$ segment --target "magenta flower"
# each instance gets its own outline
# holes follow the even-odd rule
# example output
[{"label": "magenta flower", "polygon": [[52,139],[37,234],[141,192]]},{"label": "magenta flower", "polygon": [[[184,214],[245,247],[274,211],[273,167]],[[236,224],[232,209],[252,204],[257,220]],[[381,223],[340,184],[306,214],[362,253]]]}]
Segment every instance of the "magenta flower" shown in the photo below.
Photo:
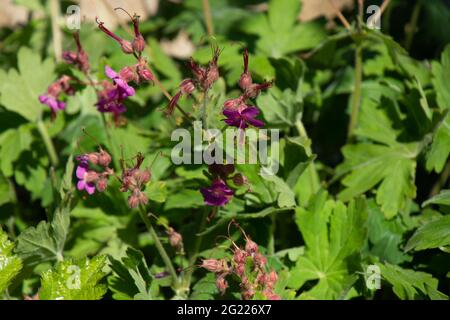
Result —
[{"label": "magenta flower", "polygon": [[39,98],[40,103],[45,104],[51,108],[52,114],[54,114],[59,110],[64,110],[65,108],[65,103],[59,100],[55,97],[53,95],[47,94],[42,94],[44,95],[40,95]]},{"label": "magenta flower", "polygon": [[224,116],[226,116],[225,123],[231,126],[234,126],[240,129],[244,129],[251,125],[255,127],[264,127],[264,122],[254,118],[259,115],[260,111],[257,107],[251,106],[246,106],[246,107],[233,110],[234,109],[224,109],[223,112]]},{"label": "magenta flower", "polygon": [[213,182],[211,187],[207,188],[201,188],[200,191],[204,198],[205,204],[212,206],[223,206],[227,204],[230,200],[234,194],[234,191],[230,189],[222,179],[215,179]]},{"label": "magenta flower", "polygon": [[80,157],[80,163],[77,167],[76,171],[76,175],[79,180],[77,184],[77,189],[81,191],[85,189],[87,193],[91,195],[95,192],[95,183],[94,183],[88,179],[89,175],[89,167],[87,161],[84,157]]},{"label": "magenta flower", "polygon": [[104,89],[98,93],[99,99],[96,105],[99,112],[109,112],[113,113],[117,121],[120,114],[125,112],[126,108],[123,102],[126,98],[135,94],[135,89],[128,85],[127,81],[121,77],[118,73],[108,66],[105,67],[105,72],[108,77],[114,81],[114,85],[106,81],[102,83]]},{"label": "magenta flower", "polygon": [[131,96],[135,95],[135,90],[133,87],[129,86],[127,82],[119,77],[119,74],[113,70],[113,69],[108,66],[105,66],[105,74],[111,79],[112,79],[117,86],[118,93],[125,98]]}]

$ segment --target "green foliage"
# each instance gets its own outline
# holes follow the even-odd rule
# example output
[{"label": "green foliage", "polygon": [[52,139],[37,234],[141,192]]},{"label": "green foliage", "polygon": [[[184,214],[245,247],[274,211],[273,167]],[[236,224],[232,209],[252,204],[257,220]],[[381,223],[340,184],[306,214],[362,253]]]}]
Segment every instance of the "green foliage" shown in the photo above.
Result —
[{"label": "green foliage", "polygon": [[432,221],[419,228],[409,240],[405,248],[408,251],[412,249],[418,250],[422,250],[431,248],[444,247],[450,245],[450,216],[444,216],[434,221]]},{"label": "green foliage", "polygon": [[38,96],[46,92],[47,87],[54,79],[54,63],[49,59],[42,61],[39,55],[28,48],[22,47],[17,54],[18,64],[18,70],[10,69],[6,76],[8,80],[1,83],[0,88],[1,98],[0,102],[6,109],[17,113],[29,121],[36,121],[41,116],[43,108],[38,100]]},{"label": "green foliage", "polygon": [[[357,8],[343,9],[351,28],[341,27],[335,13],[318,17],[314,5],[324,10],[327,1],[274,0],[161,1],[157,12],[138,22],[146,44],[143,54],[125,55],[118,44],[96,27],[93,21],[83,20],[80,32],[81,43],[89,58],[90,70],[86,72],[54,57],[55,45],[49,4],[41,0],[13,2],[37,13],[18,26],[0,27],[0,223],[7,232],[0,231],[0,292],[5,298],[18,299],[38,293],[41,299],[107,299],[130,300],[188,299],[242,299],[245,283],[236,283],[237,274],[226,274],[227,284],[216,282],[218,276],[200,267],[201,259],[231,258],[231,251],[253,240],[267,260],[263,267],[279,276],[270,292],[256,292],[251,299],[265,299],[272,293],[283,299],[448,299],[450,246],[450,53],[449,36],[442,27],[450,15],[450,8],[443,0],[419,1],[413,6],[406,0],[391,1],[382,18],[382,30],[372,29],[365,24],[366,10],[360,26],[355,15]],[[244,102],[259,109],[265,130],[278,129],[278,141],[272,131],[258,131],[268,143],[268,165],[235,162],[234,172],[222,178],[233,192],[228,204],[220,207],[207,206],[199,189],[209,187],[216,177],[206,163],[174,165],[170,156],[176,141],[171,140],[175,128],[193,132],[193,121],[203,121],[208,128],[226,132],[223,104],[242,95],[243,49],[249,50],[248,70],[255,85],[270,81],[272,85]],[[146,62],[156,81],[128,81],[136,93],[123,101],[125,113],[99,112],[97,106],[106,82],[114,84],[104,73],[107,65],[125,77],[125,67],[141,68]],[[185,86],[172,116],[163,113],[184,79],[194,78],[190,56],[200,65],[214,70],[211,58],[216,47],[221,51],[217,61],[218,78],[206,92],[198,86],[188,95]],[[57,96],[67,107],[54,113],[37,98],[64,75],[69,76],[71,89]],[[108,167],[90,160],[88,175],[75,174],[82,155],[104,150],[112,157]],[[382,290],[369,289],[365,283],[374,264],[381,270]],[[118,36],[131,39],[123,24],[114,27],[103,15],[99,19]],[[67,29],[60,40],[63,50],[78,50]],[[77,189],[78,181],[95,180],[95,194]],[[252,282],[258,275],[247,258],[244,271]],[[152,173],[141,186],[138,168]],[[101,188],[97,174],[108,179],[105,191]],[[142,204],[137,208],[130,208],[138,196]],[[421,9],[415,26],[411,15]],[[61,2],[61,16],[65,14],[67,2]],[[217,285],[228,286],[223,296]],[[273,175],[268,169],[270,164],[278,169]],[[397,19],[400,10],[406,19]],[[265,288],[260,282],[255,288]]]},{"label": "green foliage", "polygon": [[57,263],[54,269],[44,272],[41,277],[41,288],[39,292],[39,296],[41,300],[100,300],[106,292],[106,285],[100,283],[106,274],[102,271],[105,266],[106,260],[106,256],[97,256],[89,260],[86,258],[76,261],[70,259],[63,261]]},{"label": "green foliage", "polygon": [[296,221],[304,239],[306,246],[305,255],[298,258],[295,268],[291,272],[289,286],[296,289],[300,288],[308,281],[318,279],[319,281],[312,289],[302,292],[299,299],[334,299],[347,296],[347,288],[354,280],[349,270],[351,265],[357,258],[358,253],[362,246],[367,232],[364,227],[367,217],[366,201],[362,198],[350,202],[347,208],[341,201],[327,200],[327,192],[320,191],[311,202],[307,209],[300,208],[296,209]]},{"label": "green foliage", "polygon": [[0,227],[0,294],[7,289],[11,282],[17,275],[22,269],[22,260],[18,256],[13,254],[14,244],[8,240],[7,234]]},{"label": "green foliage", "polygon": [[407,269],[404,269],[398,266],[389,264],[377,264],[380,268],[383,278],[391,284],[392,284],[394,293],[401,299],[405,299],[414,300],[426,296],[433,300],[448,300],[447,296],[437,290],[438,281],[429,274],[423,272],[419,272]]}]

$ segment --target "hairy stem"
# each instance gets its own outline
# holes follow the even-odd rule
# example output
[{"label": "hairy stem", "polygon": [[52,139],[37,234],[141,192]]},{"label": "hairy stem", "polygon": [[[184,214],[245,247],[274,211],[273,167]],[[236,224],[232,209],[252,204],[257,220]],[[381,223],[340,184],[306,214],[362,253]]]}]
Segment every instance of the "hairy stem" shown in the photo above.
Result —
[{"label": "hairy stem", "polygon": [[57,166],[59,162],[59,161],[54,145],[46,127],[43,121],[42,120],[38,120],[37,124],[37,128],[43,140],[49,156],[50,158],[51,163],[53,166]]},{"label": "hairy stem", "polygon": [[62,58],[62,35],[61,30],[59,26],[59,19],[60,7],[59,0],[51,0],[50,2],[51,18],[51,23],[53,39],[53,43],[55,58],[57,62],[60,62]]},{"label": "hairy stem", "polygon": [[355,77],[354,90],[352,98],[351,111],[351,116],[349,125],[348,130],[348,138],[351,138],[353,135],[358,122],[359,112],[361,101],[362,72],[362,49],[361,44],[357,44],[355,55]]},{"label": "hairy stem", "polygon": [[209,1],[210,0],[204,0],[202,1],[203,11],[204,17],[208,35],[211,36],[214,34],[214,30],[213,23],[210,6]]},{"label": "hairy stem", "polygon": [[145,209],[142,206],[139,211],[140,216],[147,228],[155,243],[155,245],[162,259],[172,278],[172,283],[175,288],[178,288],[179,284],[178,283],[178,279],[177,274],[173,265],[157,234],[156,233],[149,218],[146,213]]}]

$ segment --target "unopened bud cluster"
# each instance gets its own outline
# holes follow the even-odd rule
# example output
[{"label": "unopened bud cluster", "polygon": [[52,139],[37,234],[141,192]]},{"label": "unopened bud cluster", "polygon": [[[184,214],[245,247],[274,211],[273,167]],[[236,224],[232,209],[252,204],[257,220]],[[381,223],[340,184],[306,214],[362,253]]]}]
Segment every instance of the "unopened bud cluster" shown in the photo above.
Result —
[{"label": "unopened bud cluster", "polygon": [[267,260],[265,256],[259,252],[258,245],[246,236],[246,240],[245,249],[237,246],[233,249],[233,255],[231,259],[207,259],[203,260],[201,266],[207,270],[216,274],[216,286],[221,294],[223,295],[228,287],[227,277],[238,277],[241,290],[241,295],[244,300],[250,300],[258,293],[269,300],[280,300],[280,297],[273,292],[278,278],[277,273],[272,270],[267,272]]}]

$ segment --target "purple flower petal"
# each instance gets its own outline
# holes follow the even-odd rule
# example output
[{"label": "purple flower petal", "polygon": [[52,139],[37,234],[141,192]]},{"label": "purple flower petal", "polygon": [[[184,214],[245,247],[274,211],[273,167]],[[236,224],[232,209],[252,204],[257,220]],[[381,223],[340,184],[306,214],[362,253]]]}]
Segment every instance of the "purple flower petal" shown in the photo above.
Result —
[{"label": "purple flower petal", "polygon": [[87,192],[87,193],[91,195],[92,194],[95,192],[95,185],[91,183],[86,183],[85,185],[85,189]]},{"label": "purple flower petal", "polygon": [[116,72],[111,68],[109,66],[105,66],[105,73],[110,79],[114,80],[119,77],[118,76],[117,72]]},{"label": "purple flower petal", "polygon": [[252,118],[256,117],[260,112],[261,111],[257,108],[252,106],[245,108],[241,113],[242,116]]},{"label": "purple flower petal", "polygon": [[79,180],[77,184],[77,189],[80,191],[84,190],[85,186],[85,182],[83,180]]},{"label": "purple flower petal", "polygon": [[87,168],[84,166],[82,166],[78,165],[76,171],[76,175],[78,179],[83,179],[87,171]]},{"label": "purple flower petal", "polygon": [[247,122],[251,125],[255,127],[263,127],[265,125],[263,121],[256,119],[247,119]]}]

